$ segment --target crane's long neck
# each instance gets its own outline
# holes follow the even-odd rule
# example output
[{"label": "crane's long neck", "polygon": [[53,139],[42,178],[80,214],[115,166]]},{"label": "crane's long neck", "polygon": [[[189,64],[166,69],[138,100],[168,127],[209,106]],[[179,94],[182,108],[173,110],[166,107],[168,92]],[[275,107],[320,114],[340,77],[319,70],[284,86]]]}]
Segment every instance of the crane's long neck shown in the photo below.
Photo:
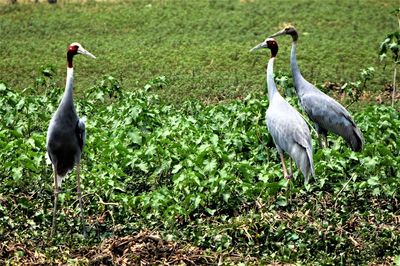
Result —
[{"label": "crane's long neck", "polygon": [[73,67],[69,67],[68,65],[67,70],[66,85],[64,94],[61,103],[59,104],[66,107],[69,106],[73,106],[73,77],[74,71]]},{"label": "crane's long neck", "polygon": [[275,57],[271,57],[268,62],[267,71],[267,79],[268,93],[268,97],[270,101],[271,101],[275,93],[277,93],[277,90],[276,85],[274,79],[273,72],[273,68]]},{"label": "crane's long neck", "polygon": [[295,88],[298,94],[302,88],[300,85],[301,81],[302,80],[304,79],[301,74],[296,60],[296,49],[297,41],[293,41],[292,43],[290,61],[291,69],[295,87]]}]

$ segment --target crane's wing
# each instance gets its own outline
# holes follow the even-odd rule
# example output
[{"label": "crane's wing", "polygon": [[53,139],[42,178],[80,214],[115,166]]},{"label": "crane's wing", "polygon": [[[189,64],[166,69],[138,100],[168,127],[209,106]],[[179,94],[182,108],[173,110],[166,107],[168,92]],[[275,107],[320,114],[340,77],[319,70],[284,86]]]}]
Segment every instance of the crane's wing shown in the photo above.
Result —
[{"label": "crane's wing", "polygon": [[301,98],[301,103],[305,111],[312,120],[320,127],[343,137],[351,146],[355,150],[359,150],[362,148],[364,140],[361,131],[357,127],[347,110],[339,103],[330,97],[319,91],[315,91],[304,94]]},{"label": "crane's wing", "polygon": [[349,125],[356,126],[350,115],[346,109],[340,104],[336,101],[330,97],[326,95],[321,92],[317,93],[308,93],[303,95],[301,99],[301,103],[305,111],[312,120],[327,129],[333,131],[335,128],[340,129],[340,126],[345,126]]},{"label": "crane's wing", "polygon": [[81,150],[82,151],[85,144],[86,138],[85,121],[84,119],[78,119],[78,121],[76,127],[76,132],[78,140],[79,146]]},{"label": "crane's wing", "polygon": [[279,145],[283,150],[288,151],[289,149],[288,144],[295,142],[305,148],[311,147],[311,139],[309,129],[306,123],[299,113],[293,107],[283,100],[279,103],[279,107],[272,108],[268,110],[266,115],[267,125],[269,131],[273,137],[275,144]]},{"label": "crane's wing", "polygon": [[267,110],[266,119],[268,129],[279,151],[284,150],[296,161],[296,163],[305,177],[305,181],[307,184],[310,173],[313,177],[314,175],[313,160],[311,138],[309,129],[305,121],[297,111],[285,101],[286,102],[281,102],[274,108]]}]

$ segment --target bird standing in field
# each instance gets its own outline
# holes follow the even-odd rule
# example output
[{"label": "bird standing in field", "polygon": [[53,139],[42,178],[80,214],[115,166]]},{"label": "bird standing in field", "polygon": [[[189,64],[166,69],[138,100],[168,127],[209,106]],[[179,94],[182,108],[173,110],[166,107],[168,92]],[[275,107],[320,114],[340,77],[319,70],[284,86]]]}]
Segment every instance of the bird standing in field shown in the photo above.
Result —
[{"label": "bird standing in field", "polygon": [[[292,36],[292,42],[290,62],[294,85],[302,107],[309,117],[314,122],[318,135],[319,143],[321,147],[328,147],[327,136],[327,132],[332,132],[344,138],[353,151],[361,151],[363,147],[364,141],[362,133],[355,123],[346,109],[336,101],[319,90],[313,85],[303,78],[296,61],[296,49],[298,37],[298,34],[294,27],[289,26],[269,37],[274,37],[286,34]],[[321,138],[325,139],[323,144]]]},{"label": "bird standing in field", "polygon": [[53,165],[54,179],[54,199],[53,216],[51,234],[53,236],[56,226],[56,220],[57,200],[62,181],[66,174],[72,170],[76,164],[77,182],[77,190],[80,208],[81,221],[85,235],[85,229],[80,184],[80,163],[81,155],[85,142],[86,133],[84,121],[78,117],[73,101],[73,59],[75,55],[82,54],[95,59],[96,57],[87,51],[78,43],[73,43],[69,45],[67,52],[67,74],[65,91],[61,101],[49,124],[46,143],[48,155]]},{"label": "bird standing in field", "polygon": [[[310,133],[309,129],[306,123],[299,113],[280,95],[275,84],[273,74],[273,69],[274,61],[278,52],[278,46],[276,41],[271,38],[267,38],[266,40],[253,48],[249,51],[254,51],[263,48],[268,48],[271,52],[271,57],[269,60],[267,68],[267,79],[269,106],[266,112],[266,122],[268,130],[272,137],[278,151],[282,165],[283,173],[286,178],[291,178],[293,174],[292,159],[295,160],[296,164],[300,169],[305,178],[305,183],[308,183],[310,175],[314,176],[314,172],[312,148]],[[288,175],[285,163],[283,151],[290,155],[290,175]]]}]

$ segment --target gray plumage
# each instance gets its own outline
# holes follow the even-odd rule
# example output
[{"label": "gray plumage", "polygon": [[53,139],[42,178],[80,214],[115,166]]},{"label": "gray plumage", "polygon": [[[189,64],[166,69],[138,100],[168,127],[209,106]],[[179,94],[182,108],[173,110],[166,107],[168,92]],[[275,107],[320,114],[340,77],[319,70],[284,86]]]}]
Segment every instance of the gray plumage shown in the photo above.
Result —
[{"label": "gray plumage", "polygon": [[[313,158],[310,132],[306,123],[299,113],[280,95],[276,87],[273,76],[273,65],[278,49],[277,42],[273,39],[268,38],[266,41],[253,48],[252,51],[262,48],[267,48],[271,49],[271,57],[268,63],[267,70],[267,82],[268,90],[269,106],[266,112],[266,122],[268,130],[272,137],[280,156],[284,175],[287,175],[283,154],[285,151],[295,161],[305,178],[305,182],[308,183],[309,177],[310,175],[314,176]],[[292,171],[289,176],[292,176]]]},{"label": "gray plumage", "polygon": [[78,164],[81,158],[81,154],[85,143],[85,138],[86,134],[84,121],[79,118],[76,112],[72,97],[73,89],[73,70],[69,68],[67,76],[67,86],[62,100],[57,110],[52,117],[48,130],[47,137],[47,152],[57,175],[58,182],[58,186],[61,186],[62,179],[66,176],[66,174],[72,170],[76,164]]},{"label": "gray plumage", "polygon": [[[271,37],[286,34],[291,35],[293,40],[292,44],[290,62],[294,85],[302,107],[309,117],[314,123],[319,136],[322,136],[325,140],[327,146],[327,136],[328,132],[331,132],[344,138],[344,139],[353,151],[361,151],[364,143],[364,138],[359,128],[358,128],[348,112],[342,105],[324,93],[319,90],[313,85],[304,79],[300,72],[299,68],[296,61],[296,48],[298,36],[297,32],[293,27],[289,26],[281,31],[271,35]],[[320,144],[322,147],[322,143],[320,140]]]},{"label": "gray plumage", "polygon": [[85,122],[81,119],[77,115],[73,101],[73,57],[77,54],[83,54],[95,58],[92,54],[87,51],[78,43],[72,43],[69,47],[67,53],[67,74],[65,91],[62,99],[50,122],[47,133],[46,145],[48,155],[53,165],[54,179],[54,196],[53,219],[51,231],[51,236],[53,236],[56,226],[56,220],[55,216],[57,208],[57,201],[59,190],[63,179],[76,165],[77,179],[77,191],[80,208],[81,223],[83,228],[83,233],[85,236],[85,230],[83,212],[83,208],[80,185],[80,161],[86,137]]}]

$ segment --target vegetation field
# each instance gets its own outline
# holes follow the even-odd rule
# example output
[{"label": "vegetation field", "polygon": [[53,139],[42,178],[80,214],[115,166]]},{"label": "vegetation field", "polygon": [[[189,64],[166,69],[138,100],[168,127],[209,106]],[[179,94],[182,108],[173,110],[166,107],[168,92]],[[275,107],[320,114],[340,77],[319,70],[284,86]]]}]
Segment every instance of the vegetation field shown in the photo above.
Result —
[{"label": "vegetation field", "polygon": [[[325,265],[400,265],[400,118],[398,102],[394,107],[369,101],[368,95],[384,95],[384,88],[391,82],[392,68],[379,63],[378,48],[388,32],[396,31],[397,23],[390,11],[399,6],[397,1],[124,1],[113,3],[1,5],[0,117],[0,265],[64,264],[79,265],[269,265],[290,264]],[[251,54],[247,51],[268,35],[279,30],[284,22],[292,22],[299,29],[298,61],[305,77],[347,105],[354,100],[350,94],[330,90],[348,82],[350,88],[362,87],[363,99],[349,109],[365,137],[365,147],[361,153],[351,152],[340,137],[330,136],[330,148],[319,150],[313,130],[314,159],[316,176],[306,185],[297,167],[292,182],[283,178],[278,154],[265,125],[264,117],[268,102],[265,93],[265,66],[268,56],[266,52]],[[87,119],[87,141],[82,160],[82,184],[87,236],[83,238],[79,216],[75,171],[66,179],[59,197],[58,228],[55,238],[49,238],[53,203],[52,170],[45,157],[46,129],[63,93],[65,78],[65,54],[67,45],[76,40],[99,58],[95,61],[77,55],[75,62],[75,103],[79,114]],[[275,68],[277,83],[289,102],[300,110],[293,91],[289,69],[290,38],[279,37],[280,50]],[[360,76],[361,69],[375,68],[372,74]]]},{"label": "vegetation field", "polygon": [[[52,66],[56,74],[55,80],[59,86],[64,86],[65,68],[65,51],[68,44],[77,41],[98,57],[96,62],[79,58],[76,63],[79,68],[76,75],[78,93],[93,85],[101,76],[110,74],[119,79],[125,89],[140,88],[156,76],[164,75],[169,84],[157,93],[168,103],[180,103],[186,99],[195,98],[213,102],[245,96],[251,92],[260,92],[264,78],[265,52],[255,55],[248,52],[250,48],[281,28],[284,23],[293,23],[300,32],[298,52],[298,62],[304,74],[310,81],[321,84],[327,81],[341,83],[359,80],[360,69],[374,66],[376,73],[368,89],[375,92],[382,90],[391,80],[391,72],[383,69],[384,64],[380,64],[377,51],[387,32],[393,32],[397,27],[397,20],[389,13],[399,5],[397,0],[324,1],[321,5],[319,0],[273,1],[216,1],[121,1],[113,3],[62,4],[0,5],[0,23],[1,45],[0,78],[13,88],[19,90],[32,84],[37,76],[40,67]],[[276,70],[289,72],[290,37],[281,37],[279,59],[276,63]]]}]

